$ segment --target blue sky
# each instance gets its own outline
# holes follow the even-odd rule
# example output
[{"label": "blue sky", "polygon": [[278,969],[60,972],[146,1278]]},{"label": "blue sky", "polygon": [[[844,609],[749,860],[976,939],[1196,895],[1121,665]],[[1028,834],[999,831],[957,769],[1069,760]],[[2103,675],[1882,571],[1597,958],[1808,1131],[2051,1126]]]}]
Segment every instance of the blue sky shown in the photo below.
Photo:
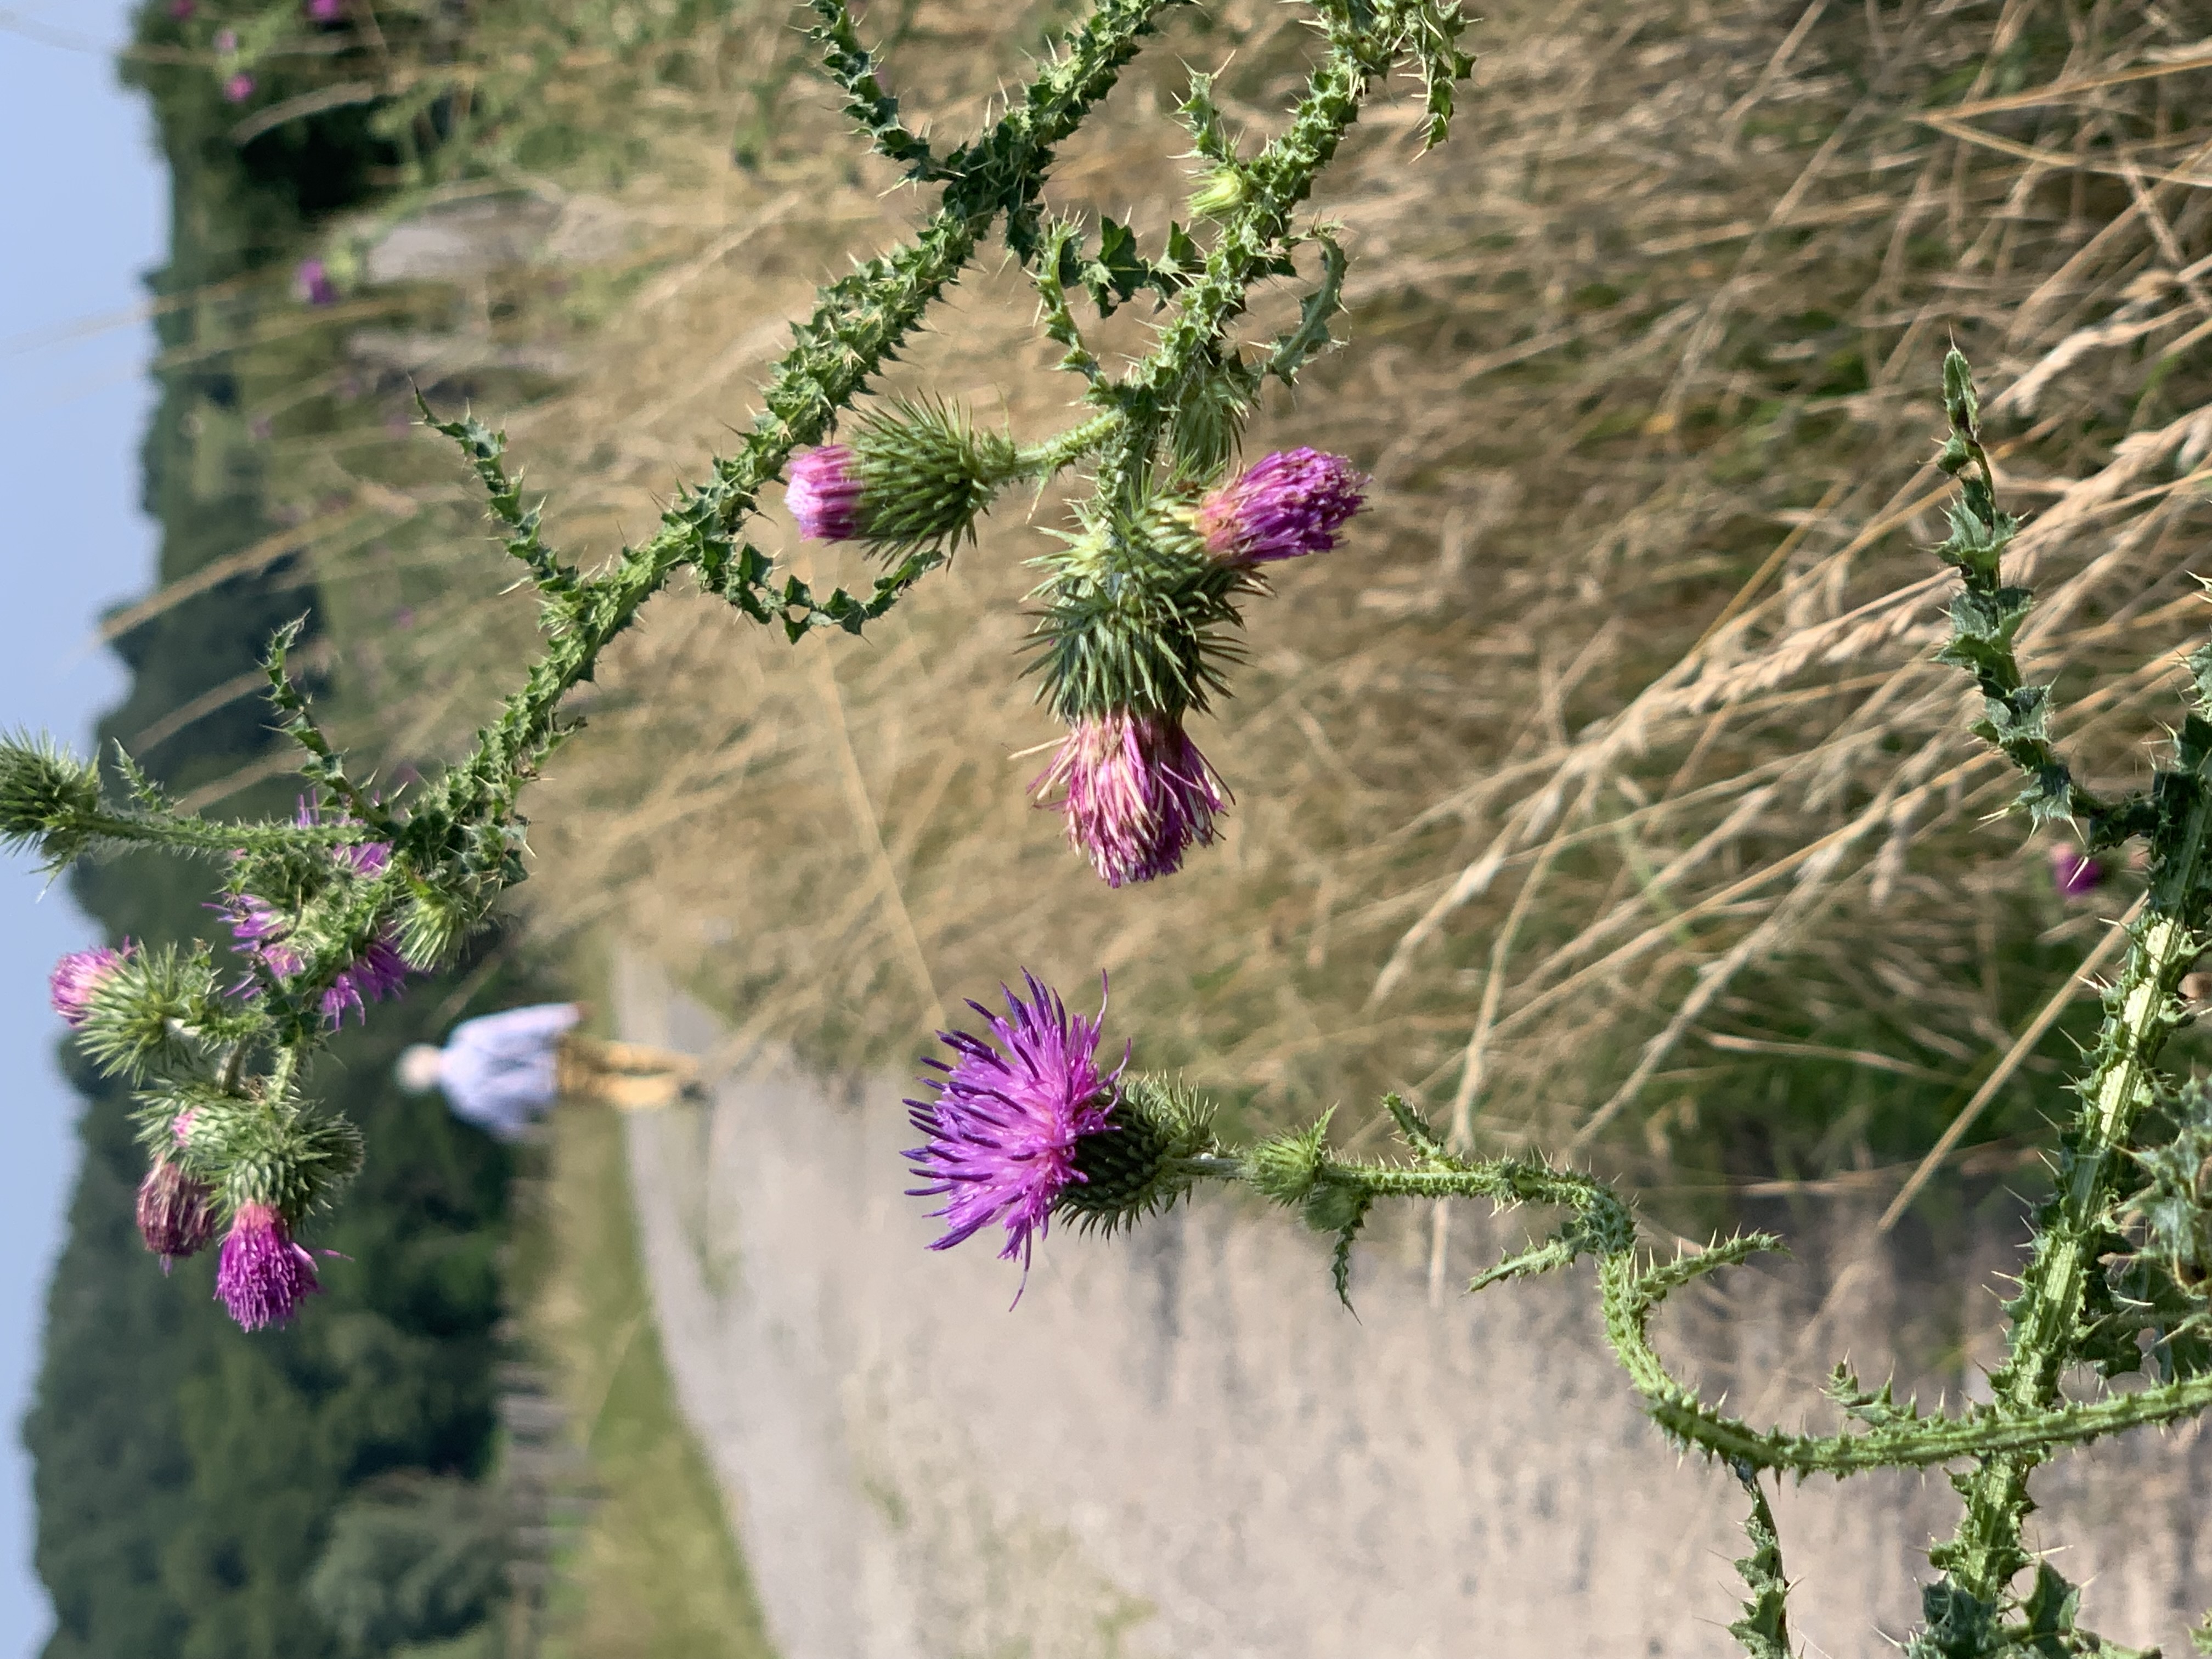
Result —
[{"label": "blue sky", "polygon": [[[118,87],[108,53],[125,33],[125,0],[0,0],[0,564],[8,580],[0,618],[0,726],[46,727],[82,750],[97,712],[120,696],[124,679],[114,660],[92,642],[99,612],[150,584],[155,556],[154,527],[140,514],[137,450],[149,404],[141,276],[166,252],[167,187],[141,104]],[[0,1445],[0,1659],[36,1654],[51,1628],[49,1605],[31,1570],[33,1522],[28,1465],[15,1437],[35,1371],[45,1289],[76,1167],[75,1103],[54,1066],[57,1024],[45,1002],[44,978],[56,956],[91,941],[91,929],[58,888],[49,891],[26,863],[0,863],[0,1046],[10,1058],[8,1157],[0,1160],[0,1255],[13,1269],[0,1278],[0,1413],[11,1427]]]}]

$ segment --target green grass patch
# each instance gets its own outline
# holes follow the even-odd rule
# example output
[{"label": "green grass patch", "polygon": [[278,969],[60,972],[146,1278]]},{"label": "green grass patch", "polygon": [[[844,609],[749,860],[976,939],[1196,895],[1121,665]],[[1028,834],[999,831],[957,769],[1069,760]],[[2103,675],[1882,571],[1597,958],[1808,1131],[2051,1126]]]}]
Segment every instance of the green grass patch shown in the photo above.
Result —
[{"label": "green grass patch", "polygon": [[522,1224],[527,1332],[555,1375],[587,1455],[592,1505],[563,1549],[540,1650],[541,1659],[772,1659],[773,1653],[753,1587],[704,1452],[680,1413],[661,1346],[638,1243],[620,1120],[606,1109],[571,1103],[556,1114],[542,1206]]}]

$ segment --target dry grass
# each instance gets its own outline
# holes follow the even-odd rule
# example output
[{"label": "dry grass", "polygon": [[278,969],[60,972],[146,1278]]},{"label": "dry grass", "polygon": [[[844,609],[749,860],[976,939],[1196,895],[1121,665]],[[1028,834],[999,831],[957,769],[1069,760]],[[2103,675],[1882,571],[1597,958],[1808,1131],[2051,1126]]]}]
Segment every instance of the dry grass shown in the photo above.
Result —
[{"label": "dry grass", "polygon": [[[1510,0],[1474,32],[1484,65],[1450,146],[1419,160],[1404,86],[1362,126],[1318,203],[1349,234],[1352,343],[1260,420],[1248,442],[1337,447],[1375,472],[1374,507],[1339,553],[1291,569],[1254,612],[1237,696],[1195,732],[1237,793],[1227,840],[1171,881],[1108,892],[1024,797],[1053,732],[1016,676],[1025,571],[1060,504],[1007,501],[972,550],[870,637],[787,647],[704,599],[665,598],[610,662],[581,737],[533,801],[539,872],[522,895],[546,937],[615,925],[716,995],[750,1036],[790,1037],[838,1063],[905,1055],[944,1010],[1028,965],[1073,988],[1111,972],[1116,1033],[1269,1116],[1400,1087],[1472,1133],[1666,1157],[1686,1127],[1721,1121],[1733,1163],[1844,1167],[1915,1152],[2127,901],[2062,908],[2014,826],[1986,822],[2015,786],[1964,733],[1964,682],[1928,661],[1938,629],[1936,362],[1954,337],[1983,372],[2013,504],[2035,514],[2019,553],[2045,595],[2026,639],[2034,668],[2060,678],[2068,739],[2100,782],[2134,783],[2177,702],[2171,652],[2201,630],[2196,578],[2212,429],[2212,56],[2190,10],[2129,4]],[[783,14],[763,8],[714,83],[669,94],[652,161],[590,205],[629,228],[624,250],[588,270],[514,272],[474,297],[477,337],[562,335],[578,366],[565,390],[507,418],[573,553],[605,552],[703,465],[819,278],[898,234],[919,204],[845,137],[820,84],[793,79]],[[449,753],[496,668],[520,659],[529,618],[472,532],[458,471],[426,449],[374,461],[328,443],[300,453],[315,491],[397,491],[413,528],[324,567],[360,599],[347,655],[395,758]],[[1055,199],[1159,228],[1178,209],[1178,64],[1228,65],[1218,91],[1255,134],[1269,126],[1311,52],[1294,11],[1229,0],[1155,47],[1066,158]],[[956,394],[1032,437],[1067,417],[1023,286],[1000,270],[963,284],[895,382]],[[911,103],[960,131],[1015,67],[1000,5],[918,0],[874,19]],[[730,104],[751,109],[750,167],[726,162]],[[421,592],[411,631],[381,629],[382,608]]]}]

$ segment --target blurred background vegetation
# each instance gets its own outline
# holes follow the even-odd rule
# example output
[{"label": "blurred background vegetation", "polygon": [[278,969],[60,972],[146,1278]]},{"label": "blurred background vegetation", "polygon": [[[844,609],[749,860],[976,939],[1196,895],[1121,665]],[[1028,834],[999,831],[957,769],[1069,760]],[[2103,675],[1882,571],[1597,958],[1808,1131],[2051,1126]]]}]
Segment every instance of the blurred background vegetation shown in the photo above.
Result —
[{"label": "blurred background vegetation", "polygon": [[[2075,981],[2135,895],[2127,869],[2072,901],[2000,807],[2015,785],[1968,737],[1966,690],[1939,667],[1936,363],[1954,338],[1984,371],[2021,559],[2045,596],[2024,641],[2094,781],[2134,782],[2173,707],[2172,649],[2200,634],[2212,382],[2212,55],[2197,12],[2099,0],[1504,0],[1470,35],[1484,63],[1450,146],[1423,158],[1408,88],[1376,106],[1317,198],[1354,253],[1346,348],[1263,410],[1247,443],[1337,448],[1376,474],[1373,506],[1338,553],[1286,570],[1252,619],[1236,697],[1194,733],[1237,793],[1227,839],[1171,882],[1108,894],[1024,795],[1054,733],[1017,674],[1025,571],[1064,498],[1003,501],[980,542],[862,643],[772,638],[703,598],[662,599],[579,703],[592,722],[533,798],[535,871],[498,945],[347,1039],[336,1082],[375,1160],[324,1243],[353,1259],[299,1331],[246,1344],[137,1249],[122,1100],[97,1097],[33,1437],[59,1655],[381,1653],[521,1638],[482,1561],[514,1546],[471,1494],[503,1456],[493,1407],[502,1354],[549,1364],[604,1501],[558,1545],[568,1576],[526,1637],[578,1654],[760,1651],[744,1576],[666,1395],[605,1127],[570,1121],[523,1163],[383,1086],[400,1043],[542,980],[578,979],[610,937],[653,953],[732,1022],[732,1051],[787,1043],[827,1068],[902,1066],[959,1001],[1029,966],[1072,990],[1112,975],[1111,1031],[1271,1125],[1401,1089],[1474,1145],[1562,1147],[1632,1177],[1662,1221],[1689,1231],[1749,1206],[1881,1206],[1989,1079],[2000,1086],[1905,1224],[1946,1231],[2037,1178],[2048,1094],[2095,1008]],[[175,247],[155,289],[163,398],[147,447],[148,501],[167,530],[159,588],[107,629],[137,679],[106,730],[208,811],[281,811],[289,801],[249,672],[271,626],[311,611],[317,677],[348,738],[395,789],[453,754],[531,653],[532,627],[455,458],[412,423],[414,393],[507,426],[568,556],[605,556],[703,468],[817,283],[896,237],[923,204],[849,137],[781,0],[353,0],[323,23],[296,5],[150,4],[126,70],[153,100],[177,182]],[[1054,201],[1159,234],[1188,187],[1171,113],[1191,64],[1256,143],[1313,52],[1291,9],[1230,0],[1180,15],[1065,156]],[[964,131],[1071,9],[1060,0],[877,0],[865,19],[920,124]],[[987,265],[957,290],[886,389],[929,388],[1034,438],[1070,403],[1017,275]],[[82,897],[118,936],[204,932],[200,872],[132,860],[90,872]],[[811,578],[855,576],[839,550],[793,549]],[[1147,319],[1124,312],[1098,337],[1133,349]],[[1441,1212],[1424,1244],[1440,1283],[1449,1254]]]}]

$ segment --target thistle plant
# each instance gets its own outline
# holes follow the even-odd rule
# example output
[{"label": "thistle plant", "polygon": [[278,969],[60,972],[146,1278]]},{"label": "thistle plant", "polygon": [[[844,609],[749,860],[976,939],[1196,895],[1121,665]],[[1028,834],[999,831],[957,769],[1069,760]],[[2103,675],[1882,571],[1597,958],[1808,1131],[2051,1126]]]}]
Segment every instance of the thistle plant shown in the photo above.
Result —
[{"label": "thistle plant", "polygon": [[[1983,1402],[1932,1413],[1837,1365],[1826,1389],[1840,1421],[1830,1434],[1793,1433],[1730,1416],[1675,1377],[1651,1339],[1650,1323],[1668,1297],[1693,1281],[1781,1246],[1774,1235],[1745,1232],[1663,1255],[1646,1248],[1632,1205],[1605,1181],[1534,1158],[1468,1158],[1399,1096],[1382,1102],[1401,1149],[1393,1158],[1348,1158],[1330,1150],[1327,1115],[1304,1131],[1225,1146],[1211,1133],[1212,1106],[1189,1091],[1124,1066],[1109,1075],[1086,1062],[1099,1032],[1034,981],[1012,1025],[994,1019],[990,1037],[949,1036],[959,1056],[946,1095],[965,1078],[1018,1077],[1008,1120],[1050,1141],[1050,1158],[1010,1158],[960,1192],[960,1235],[1001,1219],[1012,1255],[1054,1215],[1109,1230],[1132,1224],[1206,1181],[1247,1186],[1333,1240],[1333,1285],[1348,1308],[1353,1245],[1378,1202],[1479,1198],[1498,1208],[1538,1205],[1559,1217],[1547,1235],[1476,1276],[1469,1291],[1591,1261],[1607,1340],[1656,1428],[1679,1447],[1728,1467],[1749,1498],[1743,1615],[1729,1627],[1752,1659],[1790,1656],[1784,1556],[1762,1481],[1893,1468],[1942,1468],[1962,1501],[1955,1532],[1930,1547],[1921,1626],[1905,1647],[1914,1659],[2044,1659],[2129,1653],[2080,1626],[2078,1590],[2023,1540],[2034,1472],[2060,1454],[2106,1435],[2196,1418],[2212,1402],[2212,1090],[2158,1067],[2163,1043],[2187,1017],[2180,985],[2203,948],[2212,899],[2212,645],[2187,659],[2186,709],[2148,790],[2112,799],[2085,788],[2053,741],[2053,690],[2024,675],[2013,643],[2034,597],[2002,569],[2018,520],[2001,508],[1967,362],[1954,349],[1942,373],[1948,434],[1936,464],[1959,483],[1940,556],[1959,572],[1942,659],[1971,674],[1978,696],[1974,732],[2012,760],[2026,778],[2016,810],[2079,838],[2053,854],[2054,872],[2069,891],[2087,891],[2081,869],[2134,842],[2147,848],[2148,894],[2127,927],[2125,963],[2103,995],[2104,1023],[2079,1067],[2049,1169],[2051,1192],[2033,1214],[2030,1256],[2007,1303],[2008,1347]],[[950,1168],[965,1155],[962,1117],[916,1109],[931,1144],[912,1155],[927,1169]],[[1014,1043],[1042,1009],[1066,1041],[1041,1065],[1035,1042]],[[2112,1380],[2148,1373],[2141,1386],[2118,1390]],[[1060,1063],[1072,1046],[1086,1064]]]},{"label": "thistle plant", "polygon": [[[1318,0],[1319,57],[1275,137],[1243,155],[1198,74],[1179,112],[1202,170],[1192,228],[1167,225],[1147,255],[1132,227],[1054,216],[1042,201],[1055,156],[1178,0],[1095,0],[981,130],[949,146],[912,130],[843,0],[814,0],[813,40],[860,131],[929,202],[915,237],[824,288],[760,394],[763,408],[732,454],[675,495],[651,538],[588,571],[546,543],[543,502],[527,502],[501,434],[470,416],[424,420],[458,447],[538,605],[544,649],[461,759],[416,789],[380,793],[332,744],[287,665],[298,628],[274,640],[264,663],[276,725],[301,751],[301,808],[292,820],[217,823],[183,808],[119,747],[100,766],[25,736],[0,744],[0,836],[55,872],[82,856],[150,848],[210,860],[232,945],[143,945],[58,971],[56,1000],[94,1064],[133,1083],[149,1170],[139,1211],[149,1248],[167,1261],[223,1235],[218,1295],[247,1328],[288,1320],[317,1286],[313,1256],[300,1237],[360,1164],[358,1134],[313,1098],[314,1061],[332,1028],[451,960],[526,868],[522,791],[580,723],[562,705],[653,598],[681,577],[794,642],[820,630],[859,635],[951,558],[1005,490],[1073,475],[1082,496],[1061,547],[1039,556],[1034,658],[1041,702],[1073,732],[1048,773],[1075,843],[1113,884],[1167,876],[1211,836],[1228,795],[1183,727],[1230,688],[1241,605],[1265,592],[1263,566],[1332,546],[1360,499],[1351,464],[1304,449],[1237,471],[1238,435],[1267,380],[1288,384],[1332,339],[1347,260],[1330,227],[1300,213],[1366,100],[1397,70],[1418,78],[1430,146],[1445,138],[1456,86],[1470,71],[1455,0]],[[1075,420],[1031,441],[979,430],[964,411],[933,398],[863,408],[869,388],[994,236],[1027,274],[1078,394]],[[301,27],[347,27],[348,8],[200,7],[181,21],[202,33],[226,97],[252,99],[254,71]],[[763,493],[781,477],[803,535],[856,542],[879,563],[865,590],[817,592],[759,544]],[[1079,309],[1106,316],[1143,296],[1158,312],[1152,349],[1116,374],[1084,342]],[[994,1109],[957,1068],[932,1121],[969,1125],[986,1164]],[[1276,338],[1239,335],[1256,289],[1302,283],[1297,322]],[[1053,1170],[1091,1123],[1079,1114],[1035,1152]],[[332,270],[301,271],[309,304],[336,294]],[[973,1172],[949,1159],[932,1171],[965,1194]],[[1034,1001],[1022,1030],[1055,1025]],[[1045,1218],[1032,1205],[1009,1247]]]}]

